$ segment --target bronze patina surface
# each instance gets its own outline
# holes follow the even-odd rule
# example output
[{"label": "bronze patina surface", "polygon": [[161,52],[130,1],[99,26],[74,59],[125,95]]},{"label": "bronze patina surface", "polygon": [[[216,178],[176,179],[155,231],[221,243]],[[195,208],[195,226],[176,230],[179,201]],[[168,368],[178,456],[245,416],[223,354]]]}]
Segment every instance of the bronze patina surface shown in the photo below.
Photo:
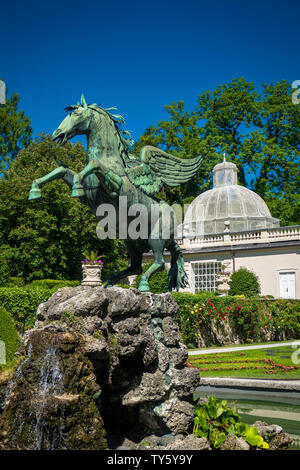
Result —
[{"label": "bronze patina surface", "polygon": [[[116,233],[119,233],[120,226],[119,207],[121,195],[126,202],[128,209],[137,203],[147,209],[147,216],[143,219],[144,226],[147,226],[147,236],[136,239],[128,237],[125,241],[131,264],[124,270],[110,276],[106,285],[108,287],[116,283],[126,276],[142,273],[142,254],[153,250],[154,262],[141,278],[138,290],[149,291],[149,279],[152,274],[164,268],[163,252],[165,248],[171,252],[171,266],[169,274],[169,290],[178,289],[187,285],[187,277],[180,248],[174,239],[175,231],[175,223],[170,214],[172,210],[168,204],[157,199],[155,195],[165,184],[173,187],[187,182],[198,171],[201,161],[201,157],[190,159],[177,158],[157,148],[150,146],[143,147],[139,157],[130,154],[130,141],[126,132],[120,130],[120,126],[124,121],[123,117],[110,112],[115,108],[105,109],[96,104],[87,104],[82,94],[81,102],[66,108],[68,115],[54,132],[52,139],[63,145],[75,135],[85,134],[87,138],[87,159],[85,167],[79,174],[66,167],[60,166],[45,176],[33,181],[29,196],[30,200],[40,199],[41,195],[41,187],[51,180],[62,178],[72,190],[71,196],[79,198],[81,202],[87,205],[97,215],[97,208],[102,204],[112,204],[116,210]],[[164,226],[168,224],[168,236],[164,236]],[[153,206],[159,207],[159,211],[151,212]]]}]

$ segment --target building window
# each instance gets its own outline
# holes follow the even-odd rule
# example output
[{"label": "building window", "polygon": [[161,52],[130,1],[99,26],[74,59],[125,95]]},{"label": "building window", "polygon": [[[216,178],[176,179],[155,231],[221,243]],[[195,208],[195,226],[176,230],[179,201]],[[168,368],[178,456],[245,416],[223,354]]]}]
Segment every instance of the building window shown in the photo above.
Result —
[{"label": "building window", "polygon": [[193,292],[195,293],[203,291],[212,292],[217,291],[216,274],[222,270],[222,262],[206,262],[204,263],[192,263],[192,270]]}]

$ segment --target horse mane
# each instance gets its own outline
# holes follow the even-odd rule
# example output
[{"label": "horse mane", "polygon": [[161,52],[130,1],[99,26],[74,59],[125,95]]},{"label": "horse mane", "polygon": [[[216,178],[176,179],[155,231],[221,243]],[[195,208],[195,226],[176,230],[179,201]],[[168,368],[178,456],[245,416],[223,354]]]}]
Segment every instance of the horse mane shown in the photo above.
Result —
[{"label": "horse mane", "polygon": [[[103,108],[96,103],[91,104],[87,104],[88,108],[96,111],[100,114],[102,110],[111,119],[118,134],[121,142],[124,147],[125,152],[128,154],[129,151],[134,142],[131,138],[131,134],[130,131],[120,129],[120,125],[125,124],[125,120],[123,116],[116,114],[109,113],[113,110],[117,110],[117,107]],[[71,112],[83,106],[79,102],[75,105],[70,105],[63,109],[67,112]]]}]

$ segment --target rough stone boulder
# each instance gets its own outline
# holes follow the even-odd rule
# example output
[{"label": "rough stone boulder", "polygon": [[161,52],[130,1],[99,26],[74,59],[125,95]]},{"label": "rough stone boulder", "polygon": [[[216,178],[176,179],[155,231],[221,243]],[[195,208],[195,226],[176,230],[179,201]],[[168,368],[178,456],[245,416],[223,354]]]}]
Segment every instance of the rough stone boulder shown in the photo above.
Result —
[{"label": "rough stone boulder", "polygon": [[18,368],[8,389],[4,408],[0,418],[0,448],[105,448],[107,444],[104,428],[107,432],[108,445],[119,433],[121,442],[129,432],[141,435],[141,430],[160,435],[171,433],[175,435],[189,431],[193,420],[193,392],[200,382],[199,371],[185,366],[188,355],[186,347],[181,343],[175,317],[178,307],[170,294],[142,293],[135,289],[91,287],[60,288],[49,300],[38,307],[35,328],[25,334],[22,342],[25,359]]},{"label": "rough stone boulder", "polygon": [[81,334],[71,331],[57,331],[46,329],[36,329],[29,332],[24,346],[26,357],[20,364],[6,390],[6,395],[2,403],[3,411],[0,417],[0,449],[107,449],[106,431],[104,427],[103,420],[97,407],[95,399],[101,391],[97,382],[92,362],[85,356],[84,345]]}]

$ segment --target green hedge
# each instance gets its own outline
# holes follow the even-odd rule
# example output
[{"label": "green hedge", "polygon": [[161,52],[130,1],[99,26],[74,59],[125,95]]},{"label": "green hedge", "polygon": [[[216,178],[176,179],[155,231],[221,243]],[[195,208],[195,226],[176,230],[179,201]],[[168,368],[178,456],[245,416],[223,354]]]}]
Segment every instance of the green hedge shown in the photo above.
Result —
[{"label": "green hedge", "polygon": [[25,282],[23,278],[21,277],[9,277],[5,285],[3,286],[8,287],[15,287],[13,286],[22,287],[25,285]]},{"label": "green hedge", "polygon": [[9,311],[16,323],[20,331],[34,326],[36,311],[39,304],[46,301],[51,296],[54,290],[37,287],[0,287],[0,307],[2,307]]},{"label": "green hedge", "polygon": [[64,287],[75,287],[79,285],[80,285],[80,281],[74,280],[75,281],[67,280],[60,280],[46,279],[43,279],[39,280],[34,280],[30,285],[30,286],[35,287],[39,287],[47,289],[58,289]]},{"label": "green hedge", "polygon": [[177,315],[177,319],[182,338],[189,348],[193,348],[198,346],[197,337],[205,328],[209,328],[212,321],[217,322],[229,321],[230,325],[233,326],[239,335],[240,339],[245,342],[264,341],[267,334],[275,341],[285,339],[295,339],[300,337],[300,301],[288,299],[276,299],[272,300],[259,298],[247,298],[227,296],[223,297],[205,293],[199,294],[177,293],[172,294],[179,306],[179,310]]},{"label": "green hedge", "polygon": [[44,302],[58,289],[64,287],[74,287],[79,285],[79,281],[67,281],[53,280],[45,280],[33,281],[31,285],[20,287],[16,286],[10,287],[0,287],[0,307],[2,307],[9,311],[17,325],[19,331],[21,332],[34,326],[37,308],[40,303]]},{"label": "green hedge", "polygon": [[15,358],[15,354],[18,349],[20,344],[20,340],[16,326],[14,321],[11,316],[7,311],[7,310],[0,306],[0,340],[5,343],[6,355],[6,365],[0,365],[0,371],[4,366],[8,366],[14,362]]},{"label": "green hedge", "polygon": [[[182,339],[189,347],[197,347],[197,336],[203,328],[208,328],[213,319],[218,322],[229,320],[230,324],[234,326],[239,333],[240,338],[246,341],[263,341],[267,332],[272,335],[272,340],[280,340],[285,338],[300,338],[300,300],[276,299],[272,300],[261,298],[230,297],[232,296],[220,297],[213,293],[202,293],[196,294],[173,292],[173,296],[179,307],[177,318]],[[46,301],[57,289],[66,285],[76,286],[78,281],[63,281],[43,280],[35,283],[30,286],[20,287],[0,287],[0,307],[5,308],[12,316],[20,332],[34,326],[38,304]]]}]

